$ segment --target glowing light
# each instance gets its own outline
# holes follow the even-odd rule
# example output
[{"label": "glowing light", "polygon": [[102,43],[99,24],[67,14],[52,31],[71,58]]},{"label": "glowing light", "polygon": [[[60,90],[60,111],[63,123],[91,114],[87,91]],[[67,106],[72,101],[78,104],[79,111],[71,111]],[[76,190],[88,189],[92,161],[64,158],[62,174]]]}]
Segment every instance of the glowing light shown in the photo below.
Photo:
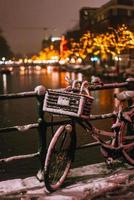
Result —
[{"label": "glowing light", "polygon": [[121,61],[123,59],[120,57],[116,56],[114,57],[115,61]]},{"label": "glowing light", "polygon": [[28,59],[26,57],[24,60],[24,63],[27,63],[28,61]]},{"label": "glowing light", "polygon": [[51,66],[47,66],[47,70],[48,74],[52,73],[53,69],[53,67]]},{"label": "glowing light", "polygon": [[79,57],[76,61],[76,63],[81,64],[82,63],[82,59],[80,58]]},{"label": "glowing light", "polygon": [[13,71],[13,67],[8,67],[8,68],[10,72]]},{"label": "glowing light", "polygon": [[71,75],[71,79],[74,80],[76,79],[76,73],[72,72]]},{"label": "glowing light", "polygon": [[35,69],[39,71],[40,69],[41,71],[41,66],[37,65],[36,67],[35,65]]},{"label": "glowing light", "polygon": [[61,40],[61,37],[52,37],[51,40],[52,42]]},{"label": "glowing light", "polygon": [[28,63],[32,63],[32,59],[28,59]]},{"label": "glowing light", "polygon": [[23,71],[25,70],[25,67],[24,66],[20,66],[20,70]]},{"label": "glowing light", "polygon": [[60,60],[59,63],[60,65],[64,65],[66,63],[65,60]]},{"label": "glowing light", "polygon": [[75,64],[75,59],[73,58],[71,58],[70,63]]},{"label": "glowing light", "polygon": [[83,74],[82,73],[78,73],[78,80],[81,81],[83,80]]},{"label": "glowing light", "polygon": [[98,61],[100,59],[97,57],[91,57],[91,61]]},{"label": "glowing light", "polygon": [[2,61],[5,61],[6,58],[4,57],[2,57]]}]

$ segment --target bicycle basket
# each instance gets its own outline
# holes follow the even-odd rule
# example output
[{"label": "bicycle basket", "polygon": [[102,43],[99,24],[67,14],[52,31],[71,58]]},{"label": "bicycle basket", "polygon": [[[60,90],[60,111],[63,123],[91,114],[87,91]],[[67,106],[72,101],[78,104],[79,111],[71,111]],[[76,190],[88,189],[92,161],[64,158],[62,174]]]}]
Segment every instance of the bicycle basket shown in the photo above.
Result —
[{"label": "bicycle basket", "polygon": [[91,109],[91,105],[93,101],[94,98],[90,96],[86,96],[81,94],[69,92],[62,90],[55,90],[49,89],[46,93],[43,106],[43,111],[50,112],[52,113],[65,115],[69,116],[85,118],[89,118]]}]

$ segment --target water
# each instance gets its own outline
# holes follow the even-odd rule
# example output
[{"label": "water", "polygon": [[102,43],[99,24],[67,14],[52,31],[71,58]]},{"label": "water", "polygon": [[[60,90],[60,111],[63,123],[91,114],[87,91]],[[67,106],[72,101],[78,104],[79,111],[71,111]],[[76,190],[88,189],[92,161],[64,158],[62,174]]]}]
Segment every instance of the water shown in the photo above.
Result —
[{"label": "water", "polygon": [[[14,93],[28,91],[33,91],[37,85],[42,85],[48,88],[62,88],[67,86],[67,82],[65,80],[65,75],[73,79],[77,79],[81,80],[85,79],[90,80],[90,75],[88,74],[84,75],[80,73],[69,72],[61,71],[54,67],[48,66],[47,68],[43,68],[37,67],[34,68],[30,67],[25,68],[23,67],[19,67],[13,70],[12,74],[8,75],[2,74],[0,76],[0,94]],[[30,98],[26,99],[22,99],[12,100],[0,101],[0,128],[18,125],[22,125],[30,123],[36,123],[37,119],[37,108],[36,103],[37,103],[35,98]],[[0,158],[8,157],[10,156],[22,154],[27,154],[36,152],[38,148],[38,134],[37,130],[30,130],[30,131],[19,133],[18,132],[2,133],[0,135]],[[95,114],[105,113],[112,112],[113,108],[113,94],[116,90],[105,90],[99,91],[92,92],[93,97],[94,95],[95,100],[93,104],[92,113]],[[99,149],[100,148],[94,148],[77,151],[76,155],[75,166],[77,166],[103,161]],[[39,161],[35,159],[29,162],[27,161],[19,163],[13,162],[6,172],[5,173],[5,177],[8,171],[11,175],[14,173],[19,174],[22,167],[22,171],[26,173],[31,173],[36,171],[39,166]],[[78,134],[78,143],[81,144],[92,140],[91,136],[88,135],[81,130]],[[94,123],[98,127],[102,129],[108,130],[110,128],[111,120],[100,120]],[[11,165],[13,168],[13,170],[11,170]]]}]

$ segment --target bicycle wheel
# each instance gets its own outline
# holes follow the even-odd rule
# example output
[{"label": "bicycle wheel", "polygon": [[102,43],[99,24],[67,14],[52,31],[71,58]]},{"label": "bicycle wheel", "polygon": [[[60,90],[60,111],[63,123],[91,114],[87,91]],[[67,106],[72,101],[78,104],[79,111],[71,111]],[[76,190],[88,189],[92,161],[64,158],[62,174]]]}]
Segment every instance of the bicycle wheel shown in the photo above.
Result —
[{"label": "bicycle wheel", "polygon": [[65,179],[68,174],[72,162],[74,158],[74,154],[76,145],[76,138],[75,131],[73,131],[72,126],[68,124],[69,125],[64,125],[59,127],[51,141],[49,146],[48,149],[45,162],[44,171],[44,180],[47,190],[51,192],[57,190],[63,183]]},{"label": "bicycle wheel", "polygon": [[[126,138],[123,143],[123,147],[122,152],[125,159],[127,163],[134,166],[134,113],[132,112],[131,116],[130,114],[131,122],[124,122],[124,127],[127,127],[125,128],[126,130]],[[131,110],[129,107],[127,111],[131,111]]]},{"label": "bicycle wheel", "polygon": [[128,144],[125,144],[123,147],[123,148],[122,152],[124,157],[128,164],[129,164],[134,166],[134,142]]}]

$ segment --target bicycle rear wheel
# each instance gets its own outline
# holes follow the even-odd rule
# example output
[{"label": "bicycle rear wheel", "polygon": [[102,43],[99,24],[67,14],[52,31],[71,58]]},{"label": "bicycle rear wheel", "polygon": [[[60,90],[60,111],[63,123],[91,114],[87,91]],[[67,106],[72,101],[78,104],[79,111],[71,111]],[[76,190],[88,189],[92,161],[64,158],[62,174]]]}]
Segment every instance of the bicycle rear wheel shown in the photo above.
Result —
[{"label": "bicycle rear wheel", "polygon": [[[127,163],[134,166],[134,114],[132,114],[131,117],[131,122],[127,123],[124,122],[126,127],[126,138],[124,141],[123,146],[122,152],[125,159]],[[129,138],[128,140],[127,138],[128,136]]]},{"label": "bicycle rear wheel", "polygon": [[129,164],[134,166],[134,142],[124,145],[122,152],[124,157],[128,164]]},{"label": "bicycle rear wheel", "polygon": [[75,131],[73,131],[72,127],[69,123],[68,125],[64,125],[59,127],[52,139],[48,148],[48,149],[45,162],[44,171],[44,180],[47,190],[51,192],[57,190],[63,183],[68,174],[72,162],[74,158],[75,147],[76,145],[76,140]]}]

